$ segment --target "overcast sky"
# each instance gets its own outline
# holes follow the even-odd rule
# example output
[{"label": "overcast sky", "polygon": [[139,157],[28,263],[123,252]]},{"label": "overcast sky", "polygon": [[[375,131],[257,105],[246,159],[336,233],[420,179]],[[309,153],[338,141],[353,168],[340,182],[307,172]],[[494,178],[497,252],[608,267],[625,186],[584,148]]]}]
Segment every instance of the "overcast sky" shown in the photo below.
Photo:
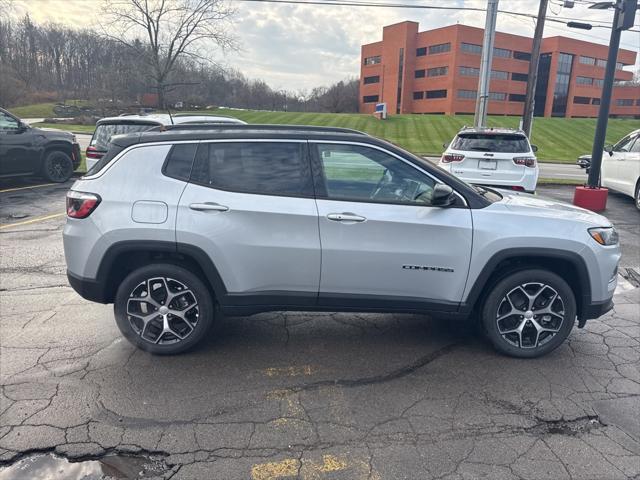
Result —
[{"label": "overcast sky", "polygon": [[[341,79],[359,76],[360,45],[381,40],[382,26],[406,20],[419,21],[421,31],[458,22],[479,27],[484,27],[484,12],[442,11],[414,9],[331,6],[282,5],[235,1],[236,12],[233,25],[242,50],[226,55],[217,55],[219,62],[224,66],[236,68],[250,78],[260,78],[276,89],[284,88],[291,90],[308,89],[321,85],[327,85]],[[98,23],[101,0],[14,0],[14,15],[19,16],[28,13],[37,22],[58,22],[74,28],[93,27]],[[610,24],[613,15],[611,11],[589,10],[578,0],[574,9],[563,8],[558,0],[550,0],[549,18],[556,16]],[[598,27],[590,31],[570,29],[562,24],[547,22],[544,36],[564,35],[608,45],[610,30]],[[534,20],[499,13],[497,24],[498,31],[533,36]],[[537,13],[538,0],[500,0],[500,10]],[[485,8],[486,0],[420,0],[420,4],[473,7]],[[621,48],[640,51],[640,33],[624,32]],[[395,0],[389,3],[417,4],[417,0]]]}]

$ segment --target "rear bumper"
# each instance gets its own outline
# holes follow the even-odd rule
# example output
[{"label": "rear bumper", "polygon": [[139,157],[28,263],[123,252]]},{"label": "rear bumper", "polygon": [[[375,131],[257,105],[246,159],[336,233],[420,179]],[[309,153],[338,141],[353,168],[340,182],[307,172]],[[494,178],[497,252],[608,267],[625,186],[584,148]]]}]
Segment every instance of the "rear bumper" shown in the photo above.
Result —
[{"label": "rear bumper", "polygon": [[103,284],[93,279],[88,279],[77,276],[68,271],[67,272],[67,277],[70,285],[79,295],[87,300],[100,303],[108,303],[105,297],[105,289]]},{"label": "rear bumper", "polygon": [[81,151],[80,146],[79,144],[74,142],[72,145],[72,159],[74,170],[75,170],[80,166],[81,160]]},{"label": "rear bumper", "polygon": [[480,185],[500,187],[519,187],[528,192],[535,192],[540,171],[536,168],[525,169],[521,176],[509,179],[499,178],[501,176],[486,172],[487,176],[483,176],[481,171],[473,170],[462,172],[457,172],[455,168],[456,164],[446,163],[439,162],[438,166],[468,183]]}]

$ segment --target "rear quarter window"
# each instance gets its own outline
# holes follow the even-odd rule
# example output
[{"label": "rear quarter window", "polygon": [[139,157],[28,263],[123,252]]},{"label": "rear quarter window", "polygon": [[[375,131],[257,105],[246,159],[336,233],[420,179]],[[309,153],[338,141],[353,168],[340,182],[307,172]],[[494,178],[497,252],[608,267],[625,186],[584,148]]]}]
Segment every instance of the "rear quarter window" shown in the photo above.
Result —
[{"label": "rear quarter window", "polygon": [[451,147],[456,150],[471,151],[478,151],[504,153],[525,153],[530,152],[530,146],[526,137],[522,135],[508,134],[460,133],[454,140]]},{"label": "rear quarter window", "polygon": [[163,168],[163,173],[167,176],[181,180],[188,181],[190,177],[194,158],[199,144],[178,144],[173,146],[168,156]]}]

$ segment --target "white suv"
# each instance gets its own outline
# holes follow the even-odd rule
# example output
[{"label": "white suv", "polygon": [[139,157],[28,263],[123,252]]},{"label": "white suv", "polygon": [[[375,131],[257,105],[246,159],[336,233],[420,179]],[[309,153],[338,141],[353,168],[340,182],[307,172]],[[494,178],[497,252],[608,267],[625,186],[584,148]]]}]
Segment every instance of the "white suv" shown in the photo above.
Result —
[{"label": "white suv", "polygon": [[531,193],[535,192],[539,173],[539,169],[535,153],[538,147],[530,145],[529,141],[524,132],[519,130],[488,128],[465,128],[460,131],[449,145],[445,145],[446,150],[440,159],[439,166],[454,175],[469,183],[483,185],[505,187],[512,189]]},{"label": "white suv", "polygon": [[480,320],[491,342],[502,352],[519,357],[539,357],[562,344],[578,319],[579,327],[611,309],[620,255],[617,233],[607,218],[582,209],[550,200],[470,186],[433,165],[389,143],[352,130],[314,127],[240,125],[223,127],[177,127],[113,137],[109,151],[86,176],[76,182],[67,196],[67,221],[63,236],[69,283],[86,299],[113,304],[117,323],[127,340],[153,353],[166,354],[187,350],[201,340],[219,312],[231,316],[267,311],[428,312],[451,320],[472,317]]},{"label": "white suv", "polygon": [[606,146],[602,161],[601,174],[601,185],[633,197],[637,208],[640,209],[640,129],[632,132],[613,146]]}]

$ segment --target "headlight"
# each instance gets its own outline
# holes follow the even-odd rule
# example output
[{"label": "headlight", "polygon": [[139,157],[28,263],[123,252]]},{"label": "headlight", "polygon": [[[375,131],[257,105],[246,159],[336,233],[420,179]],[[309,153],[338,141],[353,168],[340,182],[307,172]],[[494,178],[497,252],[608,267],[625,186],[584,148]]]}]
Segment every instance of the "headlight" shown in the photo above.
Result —
[{"label": "headlight", "polygon": [[612,227],[599,227],[587,229],[592,238],[600,244],[605,246],[614,245],[618,243],[619,237],[617,231]]}]

